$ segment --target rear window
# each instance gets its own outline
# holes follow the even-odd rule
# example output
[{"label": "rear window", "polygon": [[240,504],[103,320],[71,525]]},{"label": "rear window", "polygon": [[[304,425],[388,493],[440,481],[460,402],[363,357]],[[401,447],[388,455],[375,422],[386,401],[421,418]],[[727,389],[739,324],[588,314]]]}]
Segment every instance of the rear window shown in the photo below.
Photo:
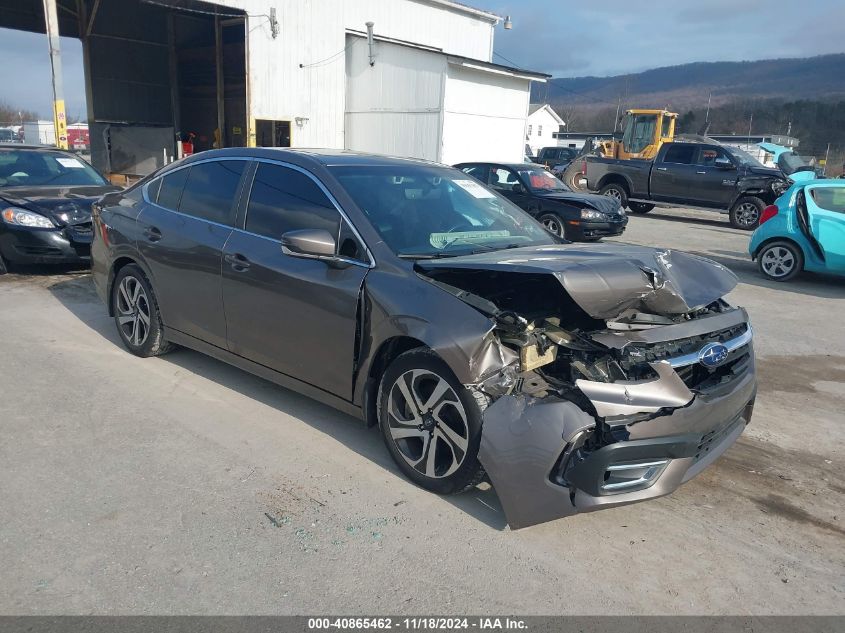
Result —
[{"label": "rear window", "polygon": [[692,165],[698,148],[694,145],[688,145],[680,144],[678,145],[671,145],[664,156],[663,163],[685,164]]},{"label": "rear window", "polygon": [[220,224],[233,225],[233,206],[242,174],[247,162],[238,160],[221,160],[197,164],[191,167],[179,205],[179,211],[192,216]]}]

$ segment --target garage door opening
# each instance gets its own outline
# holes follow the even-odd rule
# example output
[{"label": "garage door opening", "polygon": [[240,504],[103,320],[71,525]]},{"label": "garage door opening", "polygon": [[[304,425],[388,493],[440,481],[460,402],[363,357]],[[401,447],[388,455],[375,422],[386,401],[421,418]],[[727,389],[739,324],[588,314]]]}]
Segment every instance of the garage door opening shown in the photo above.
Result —
[{"label": "garage door opening", "polygon": [[256,130],[256,145],[260,147],[291,147],[291,121],[279,121],[260,119],[255,120]]}]

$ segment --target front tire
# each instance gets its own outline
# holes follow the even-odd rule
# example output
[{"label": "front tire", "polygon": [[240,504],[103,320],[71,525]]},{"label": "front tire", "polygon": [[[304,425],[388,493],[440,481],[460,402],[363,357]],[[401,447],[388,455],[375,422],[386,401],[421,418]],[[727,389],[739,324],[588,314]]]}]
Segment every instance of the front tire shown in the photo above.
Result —
[{"label": "front tire", "polygon": [[561,217],[554,213],[546,213],[541,215],[538,219],[547,231],[560,238],[564,238],[565,234],[564,223]]},{"label": "front tire", "polygon": [[625,187],[617,183],[611,183],[604,186],[599,190],[599,194],[617,199],[620,203],[620,207],[624,208],[628,207],[628,195]]},{"label": "front tire", "polygon": [[729,218],[731,226],[738,229],[745,230],[753,230],[758,226],[761,214],[765,206],[764,201],[754,196],[746,196],[738,199],[729,212]]},{"label": "front tire", "polygon": [[383,375],[379,386],[378,405],[379,427],[388,450],[399,468],[411,481],[426,489],[439,494],[452,494],[462,492],[477,485],[484,477],[485,473],[478,459],[481,431],[481,404],[457,379],[447,364],[429,349],[419,348],[400,354],[389,366]]},{"label": "front tire", "polygon": [[114,317],[120,338],[129,352],[140,357],[150,357],[164,354],[172,349],[172,344],[165,340],[163,334],[163,327],[156,297],[150,284],[140,267],[134,264],[130,264],[120,269],[113,283],[111,300]]},{"label": "front tire", "polygon": [[757,258],[759,271],[767,278],[776,281],[787,281],[795,277],[803,270],[804,258],[800,248],[788,241],[777,241],[768,244],[760,251]]}]

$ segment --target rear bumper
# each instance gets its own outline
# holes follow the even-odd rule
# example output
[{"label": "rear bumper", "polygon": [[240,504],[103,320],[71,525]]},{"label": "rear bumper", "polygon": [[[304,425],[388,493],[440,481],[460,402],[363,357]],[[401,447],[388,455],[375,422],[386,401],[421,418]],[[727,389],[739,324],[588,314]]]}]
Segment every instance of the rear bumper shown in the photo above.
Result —
[{"label": "rear bumper", "polygon": [[627,437],[590,452],[581,450],[582,439],[596,429],[596,419],[570,401],[551,397],[540,399],[522,395],[505,395],[490,405],[484,413],[479,457],[492,481],[511,527],[515,529],[575,514],[624,505],[662,496],[670,493],[702,471],[734,443],[750,420],[756,391],[753,356],[740,376],[706,393],[697,393],[690,403],[649,419],[632,419],[625,425]]},{"label": "rear bumper", "polygon": [[91,238],[90,227],[67,227],[47,230],[5,226],[0,234],[0,254],[7,262],[22,264],[62,263],[75,264],[86,264],[90,262],[90,252]]}]

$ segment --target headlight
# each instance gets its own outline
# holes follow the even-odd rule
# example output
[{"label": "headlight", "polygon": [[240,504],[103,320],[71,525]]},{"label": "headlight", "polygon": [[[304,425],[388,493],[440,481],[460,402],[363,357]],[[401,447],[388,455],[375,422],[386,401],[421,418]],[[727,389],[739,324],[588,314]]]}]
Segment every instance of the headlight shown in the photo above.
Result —
[{"label": "headlight", "polygon": [[774,193],[778,196],[782,195],[790,186],[788,182],[780,180],[772,181],[771,187]]},{"label": "headlight", "polygon": [[587,209],[581,209],[581,219],[588,220],[606,220],[607,216],[603,213],[598,211]]},{"label": "headlight", "polygon": [[10,207],[3,210],[0,216],[6,224],[37,228],[55,228],[55,224],[48,218],[36,213],[20,208]]}]

